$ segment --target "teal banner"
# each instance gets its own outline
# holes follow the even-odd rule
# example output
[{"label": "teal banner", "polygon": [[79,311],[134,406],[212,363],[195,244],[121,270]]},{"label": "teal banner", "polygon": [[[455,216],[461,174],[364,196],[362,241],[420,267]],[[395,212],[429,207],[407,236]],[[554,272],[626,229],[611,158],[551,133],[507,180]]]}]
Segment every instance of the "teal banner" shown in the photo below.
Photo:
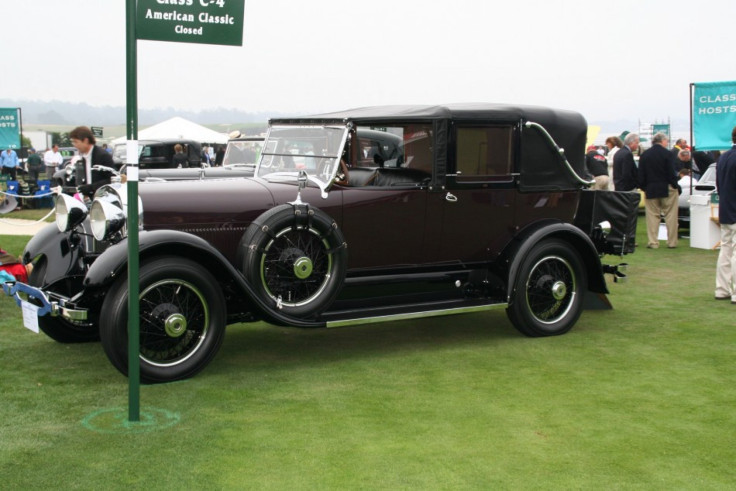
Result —
[{"label": "teal banner", "polygon": [[16,149],[20,148],[21,144],[20,135],[20,127],[19,108],[0,108],[0,149],[5,149],[9,148]]},{"label": "teal banner", "polygon": [[728,81],[724,82],[717,82],[697,83],[693,84],[693,112],[692,116],[693,126],[693,144],[699,150],[721,150],[732,147],[731,136],[732,131],[736,124],[736,81]]},{"label": "teal banner", "polygon": [[659,133],[664,133],[667,137],[669,139],[671,138],[670,131],[670,124],[652,124],[652,133],[653,135]]}]

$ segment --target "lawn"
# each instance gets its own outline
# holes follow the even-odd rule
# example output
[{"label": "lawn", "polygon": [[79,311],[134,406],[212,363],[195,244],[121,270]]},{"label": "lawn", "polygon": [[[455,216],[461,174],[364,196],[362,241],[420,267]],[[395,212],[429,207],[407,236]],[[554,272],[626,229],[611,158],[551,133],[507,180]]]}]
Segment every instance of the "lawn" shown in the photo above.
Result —
[{"label": "lawn", "polygon": [[[629,283],[609,283],[614,311],[586,311],[570,334],[534,340],[517,333],[502,311],[329,330],[300,330],[257,324],[231,326],[219,355],[199,376],[183,382],[141,387],[142,423],[119,429],[127,406],[127,381],[108,362],[99,344],[62,345],[22,328],[20,312],[9,298],[0,298],[0,432],[0,489],[530,489],[732,489],[736,480],[736,351],[735,306],[713,300],[715,251],[691,249],[685,239],[677,250],[641,248],[630,257]],[[0,246],[19,254],[27,237],[0,236]],[[640,221],[638,244],[646,243]]]}]

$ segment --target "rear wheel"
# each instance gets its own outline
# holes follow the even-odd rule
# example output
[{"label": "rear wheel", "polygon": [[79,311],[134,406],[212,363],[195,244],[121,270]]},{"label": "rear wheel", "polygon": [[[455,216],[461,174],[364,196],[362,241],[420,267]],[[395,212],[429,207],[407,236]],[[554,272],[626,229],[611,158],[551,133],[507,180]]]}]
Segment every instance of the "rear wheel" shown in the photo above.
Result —
[{"label": "rear wheel", "polygon": [[[151,383],[172,381],[191,377],[203,369],[213,358],[222,344],[226,323],[226,308],[222,293],[216,280],[206,268],[192,261],[176,257],[159,257],[141,265],[139,277],[140,341],[140,375],[142,381]],[[103,304],[100,331],[103,347],[112,364],[124,374],[128,374],[128,278],[120,278],[108,293]]]},{"label": "rear wheel", "polygon": [[570,244],[556,239],[548,239],[535,246],[523,260],[514,284],[514,292],[507,313],[514,326],[524,334],[535,337],[557,335],[565,333],[571,329],[582,312],[582,297],[586,287],[586,278],[579,254]]}]

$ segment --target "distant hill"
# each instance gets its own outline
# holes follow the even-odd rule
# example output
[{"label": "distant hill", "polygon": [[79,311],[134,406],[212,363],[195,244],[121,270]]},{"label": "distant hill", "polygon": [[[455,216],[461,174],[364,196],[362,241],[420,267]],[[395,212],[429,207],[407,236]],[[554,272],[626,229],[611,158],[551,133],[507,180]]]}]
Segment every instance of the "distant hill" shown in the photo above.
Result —
[{"label": "distant hill", "polygon": [[[0,98],[0,107],[21,107],[22,124],[59,125],[71,125],[104,126],[125,125],[126,113],[125,107],[117,107],[107,106],[99,107],[91,106],[85,103],[73,103],[58,101],[47,101],[13,100]],[[266,122],[269,118],[280,117],[294,114],[258,112],[253,113],[232,109],[218,108],[199,112],[185,111],[169,108],[159,109],[138,109],[139,125],[152,125],[175,116],[183,117],[202,125],[217,124],[228,124],[256,122]]]}]

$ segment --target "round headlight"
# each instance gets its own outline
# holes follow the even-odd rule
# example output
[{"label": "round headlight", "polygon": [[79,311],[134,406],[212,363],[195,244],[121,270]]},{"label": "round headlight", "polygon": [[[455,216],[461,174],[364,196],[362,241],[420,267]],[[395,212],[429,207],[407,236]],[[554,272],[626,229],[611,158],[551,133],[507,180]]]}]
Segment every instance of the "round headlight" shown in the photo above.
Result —
[{"label": "round headlight", "polygon": [[61,193],[56,199],[55,210],[55,219],[57,227],[61,233],[71,230],[83,222],[86,217],[88,212],[86,206],[78,200],[70,196]]},{"label": "round headlight", "polygon": [[96,199],[93,203],[90,210],[90,223],[93,235],[99,241],[103,241],[122,229],[126,221],[126,217],[123,209],[106,200]]}]

